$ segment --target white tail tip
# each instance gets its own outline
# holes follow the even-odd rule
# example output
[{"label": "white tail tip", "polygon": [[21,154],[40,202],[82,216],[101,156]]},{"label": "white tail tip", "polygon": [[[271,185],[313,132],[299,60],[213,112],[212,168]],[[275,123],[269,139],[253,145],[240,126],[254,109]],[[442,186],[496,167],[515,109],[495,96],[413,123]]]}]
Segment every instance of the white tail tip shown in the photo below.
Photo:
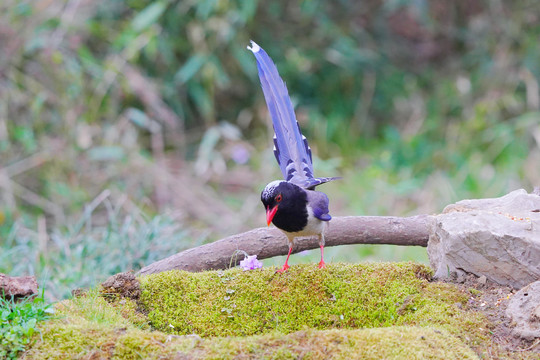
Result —
[{"label": "white tail tip", "polygon": [[252,40],[250,40],[251,44],[251,46],[247,46],[247,50],[248,49],[254,53],[256,53],[260,51],[261,47]]}]

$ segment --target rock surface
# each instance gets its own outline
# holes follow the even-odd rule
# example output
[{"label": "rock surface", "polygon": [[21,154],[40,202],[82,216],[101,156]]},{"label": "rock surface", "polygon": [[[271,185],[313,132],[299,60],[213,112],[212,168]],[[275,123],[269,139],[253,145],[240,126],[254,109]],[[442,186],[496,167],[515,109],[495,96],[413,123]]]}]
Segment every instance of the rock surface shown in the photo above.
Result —
[{"label": "rock surface", "polygon": [[438,279],[465,272],[481,276],[502,285],[508,285],[518,289],[540,279],[540,196],[526,193],[522,188],[499,198],[472,200],[464,200],[446,207],[442,214],[435,216],[428,243],[428,253],[431,265]]},{"label": "rock surface", "polygon": [[515,323],[515,327],[512,332],[516,336],[529,340],[540,338],[540,281],[536,281],[523,288],[513,295],[509,302],[506,312],[506,315]]},{"label": "rock surface", "polygon": [[35,276],[31,276],[11,277],[5,274],[0,273],[0,296],[4,295],[9,298],[13,297],[18,298],[26,297],[36,295],[38,292],[38,285]]}]

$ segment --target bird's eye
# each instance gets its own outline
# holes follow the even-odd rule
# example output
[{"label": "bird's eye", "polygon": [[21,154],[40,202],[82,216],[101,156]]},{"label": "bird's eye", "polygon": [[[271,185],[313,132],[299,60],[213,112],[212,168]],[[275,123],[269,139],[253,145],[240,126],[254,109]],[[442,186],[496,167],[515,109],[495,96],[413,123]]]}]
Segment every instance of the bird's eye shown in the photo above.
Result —
[{"label": "bird's eye", "polygon": [[281,202],[282,200],[282,196],[283,195],[279,194],[275,197],[275,201],[277,202]]}]

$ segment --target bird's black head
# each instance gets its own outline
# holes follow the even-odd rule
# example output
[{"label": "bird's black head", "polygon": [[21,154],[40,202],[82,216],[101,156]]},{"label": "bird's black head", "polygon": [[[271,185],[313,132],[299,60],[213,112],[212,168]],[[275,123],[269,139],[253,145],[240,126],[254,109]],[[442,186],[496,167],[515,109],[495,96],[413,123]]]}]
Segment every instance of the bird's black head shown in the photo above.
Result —
[{"label": "bird's black head", "polygon": [[267,216],[267,220],[268,226],[271,222],[279,228],[288,232],[296,232],[302,230],[307,224],[308,219],[307,204],[307,195],[306,190],[290,182],[277,180],[269,183],[261,193],[261,200],[266,210]]}]

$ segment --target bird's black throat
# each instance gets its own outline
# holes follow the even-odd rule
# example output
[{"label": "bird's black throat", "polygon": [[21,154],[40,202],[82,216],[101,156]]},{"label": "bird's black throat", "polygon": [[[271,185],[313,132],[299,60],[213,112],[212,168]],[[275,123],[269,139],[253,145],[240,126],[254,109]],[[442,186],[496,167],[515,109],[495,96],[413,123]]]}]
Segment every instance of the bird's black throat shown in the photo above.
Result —
[{"label": "bird's black throat", "polygon": [[[303,230],[306,226],[308,222],[307,199],[307,194],[305,190],[296,185],[287,182],[283,182],[278,186],[277,186],[267,198],[261,198],[264,205],[272,208],[277,205],[278,209],[272,221],[273,224],[280,229],[289,232],[298,232]],[[273,200],[278,194],[282,195],[282,201],[277,203]]]}]

